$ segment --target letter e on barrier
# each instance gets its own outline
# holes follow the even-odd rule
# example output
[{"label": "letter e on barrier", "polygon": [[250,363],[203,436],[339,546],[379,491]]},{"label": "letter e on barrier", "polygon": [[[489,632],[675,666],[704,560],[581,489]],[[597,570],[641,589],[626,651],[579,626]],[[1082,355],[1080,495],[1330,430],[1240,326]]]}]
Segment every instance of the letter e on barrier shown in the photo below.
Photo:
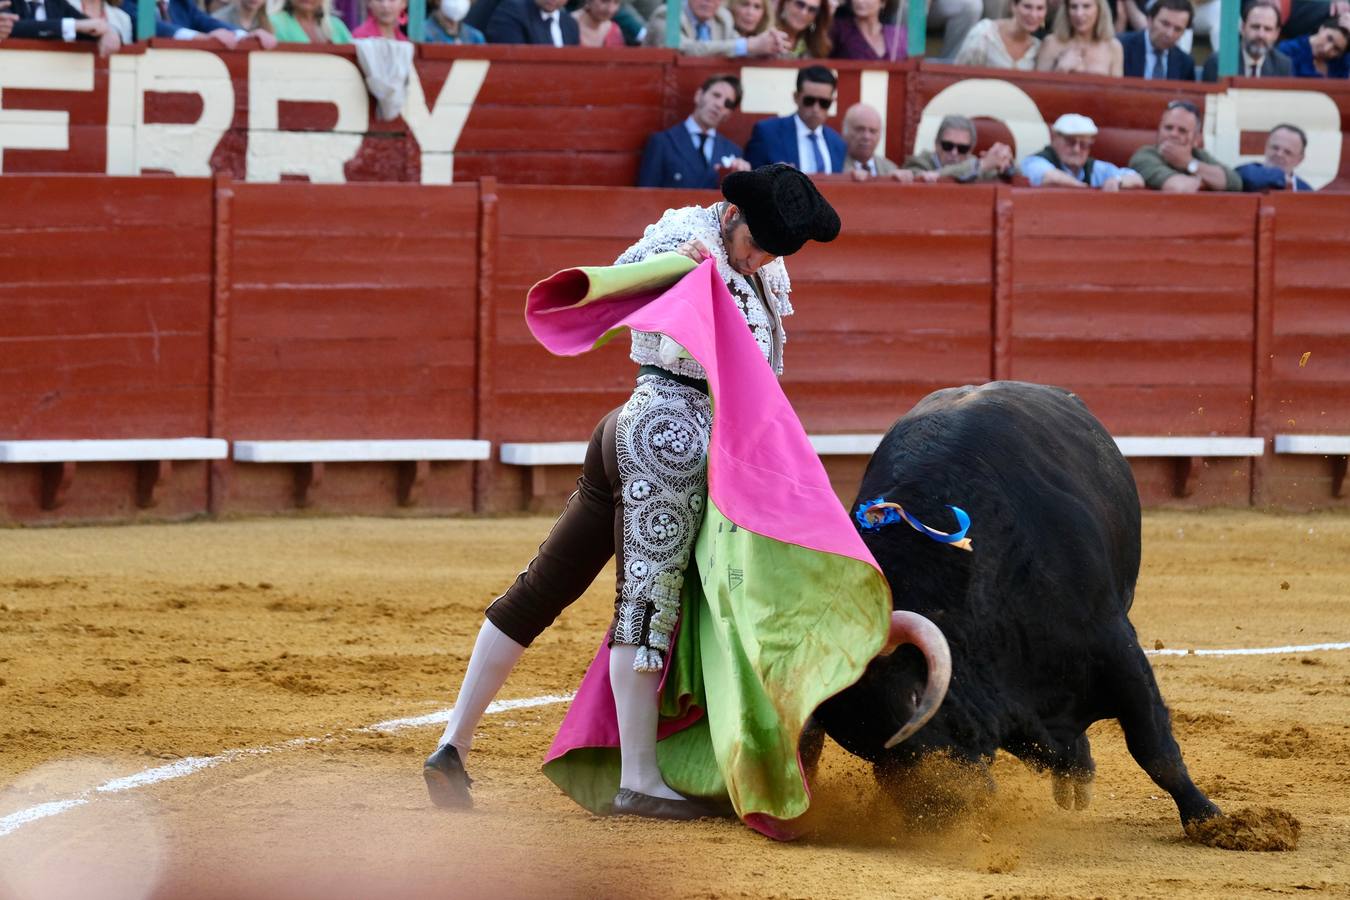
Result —
[{"label": "letter e on barrier", "polygon": [[[249,54],[249,126],[246,172],[248,181],[278,182],[283,174],[307,175],[311,182],[341,183],[346,181],[344,167],[360,150],[369,122],[369,98],[364,80],[358,67],[343,56],[269,51]],[[333,104],[338,110],[337,124],[332,131],[281,131],[279,123],[279,105],[282,100]]]},{"label": "letter e on barrier", "polygon": [[91,92],[94,87],[94,60],[91,54],[19,50],[0,50],[0,172],[4,171],[4,150],[11,149],[65,151],[69,149],[69,113],[62,110],[45,110],[5,109],[3,102],[4,88],[35,90]]},{"label": "letter e on barrier", "polygon": [[421,184],[450,184],[453,180],[454,151],[474,102],[488,74],[490,63],[485,60],[460,59],[454,62],[432,110],[428,108],[420,77],[415,70],[410,78],[402,115],[421,151]]},{"label": "letter e on barrier", "polygon": [[[212,154],[233,119],[235,93],[227,66],[219,56],[207,51],[150,49],[140,55],[115,55],[110,58],[107,155],[107,173],[113,175],[138,175],[145,169],[168,170],[179,176],[210,177]],[[196,123],[164,124],[144,123],[146,93],[186,93],[200,96],[203,110]]]}]

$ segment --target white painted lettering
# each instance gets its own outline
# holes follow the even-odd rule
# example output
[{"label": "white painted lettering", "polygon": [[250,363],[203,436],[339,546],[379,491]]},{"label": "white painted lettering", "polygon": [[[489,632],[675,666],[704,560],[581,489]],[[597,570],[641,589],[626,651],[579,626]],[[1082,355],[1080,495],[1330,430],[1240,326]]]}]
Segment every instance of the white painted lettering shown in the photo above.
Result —
[{"label": "white painted lettering", "polygon": [[453,182],[454,151],[476,98],[487,76],[490,63],[484,60],[460,60],[455,62],[437,98],[434,110],[429,110],[419,77],[415,71],[410,78],[402,115],[421,151],[421,183],[426,184],[449,184]]},{"label": "white painted lettering", "polygon": [[5,149],[51,150],[64,151],[69,149],[69,113],[61,110],[45,110],[3,109],[3,92],[5,88],[63,91],[92,91],[94,86],[94,63],[92,55],[82,54],[20,50],[0,51],[0,172],[4,172],[4,153]]},{"label": "white painted lettering", "polygon": [[[249,134],[246,161],[247,180],[257,182],[277,182],[283,174],[305,175],[313,182],[339,183],[346,181],[344,165],[358,154],[369,120],[369,99],[360,70],[350,61],[338,55],[288,53],[275,51],[251,53],[249,59]],[[279,103],[283,100],[332,103],[338,109],[338,122],[330,132],[279,131]]]}]

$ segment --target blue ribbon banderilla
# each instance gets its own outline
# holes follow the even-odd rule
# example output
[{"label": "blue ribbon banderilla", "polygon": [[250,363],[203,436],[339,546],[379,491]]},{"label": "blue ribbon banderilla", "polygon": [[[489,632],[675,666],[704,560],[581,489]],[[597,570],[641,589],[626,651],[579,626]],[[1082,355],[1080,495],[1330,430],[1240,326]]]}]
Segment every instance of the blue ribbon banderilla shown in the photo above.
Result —
[{"label": "blue ribbon banderilla", "polygon": [[863,532],[875,532],[888,525],[903,521],[916,531],[935,541],[968,551],[973,551],[971,539],[966,537],[970,524],[970,516],[962,509],[952,505],[946,506],[953,512],[959,528],[956,532],[948,533],[927,526],[903,509],[901,505],[880,497],[859,504],[854,516]]}]

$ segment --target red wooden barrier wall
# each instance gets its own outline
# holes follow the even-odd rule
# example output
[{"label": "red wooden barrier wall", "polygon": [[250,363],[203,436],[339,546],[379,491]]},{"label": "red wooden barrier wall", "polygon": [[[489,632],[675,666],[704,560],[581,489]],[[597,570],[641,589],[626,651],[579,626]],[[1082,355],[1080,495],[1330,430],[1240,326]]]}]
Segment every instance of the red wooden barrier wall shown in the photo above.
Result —
[{"label": "red wooden barrier wall", "polygon": [[[522,319],[523,294],[536,279],[566,265],[608,263],[669,205],[715,200],[709,193],[516,186],[333,186],[60,176],[0,178],[1,241],[0,439],[214,436],[230,439],[477,437],[493,441],[585,440],[598,416],[624,399],[634,377],[625,339],[579,360],[554,360],[530,340]],[[784,385],[812,433],[879,432],[930,389],[1003,376],[1050,382],[1078,391],[1116,435],[1343,433],[1350,429],[1350,314],[1342,301],[1350,264],[1338,248],[1350,228],[1350,213],[1332,197],[1097,195],[973,186],[867,186],[824,184],[846,227],[834,245],[806,249],[789,263],[795,289]],[[224,513],[288,509],[294,488],[291,467],[224,463],[178,466],[156,516],[191,515],[210,508]],[[1332,506],[1328,461],[1268,454],[1256,463],[1211,461],[1191,502]],[[83,466],[65,508],[40,513],[34,465],[0,465],[0,519],[48,521],[133,515],[130,466]],[[421,511],[519,509],[529,491],[527,472],[494,463],[435,466]],[[314,499],[320,510],[391,510],[396,473],[392,465],[335,466]],[[1142,460],[1135,467],[1146,500],[1171,502],[1167,464]],[[831,461],[838,487],[847,495],[863,460]],[[551,474],[552,490],[565,491],[571,474]]]},{"label": "red wooden barrier wall", "polygon": [[[212,190],[207,181],[155,178],[121,180],[95,176],[56,176],[39,178],[0,178],[0,438],[174,437],[207,435],[212,246]],[[64,513],[70,517],[134,515],[135,467],[82,463]],[[156,514],[179,515],[205,508],[206,466],[182,462]],[[38,479],[7,477],[16,466],[0,466],[0,516],[25,521],[40,513]]]},{"label": "red wooden barrier wall", "polygon": [[[1010,376],[1017,379],[1063,385],[1077,391],[1114,435],[1245,435],[1251,433],[1255,305],[1256,196],[1213,196],[1198,205],[1193,197],[1145,194],[1078,196],[1067,192],[1014,190],[1014,278]],[[1244,503],[1249,490],[1249,460],[1212,460],[1200,488],[1209,502]],[[1168,489],[1173,473],[1164,461],[1135,466],[1145,493],[1152,495]]]},{"label": "red wooden barrier wall", "polygon": [[[1345,248],[1350,236],[1350,205],[1331,196],[1296,197],[1270,197],[1261,201],[1272,213],[1272,264],[1261,324],[1266,333],[1262,355],[1258,360],[1258,415],[1256,425],[1258,434],[1350,434],[1350,255]],[[1324,457],[1267,454],[1255,498],[1261,504],[1288,505],[1330,495],[1331,468]]]},{"label": "red wooden barrier wall", "polygon": [[[228,215],[228,350],[226,390],[216,427],[236,439],[465,438],[475,431],[477,316],[478,186],[424,187],[413,185],[233,185]],[[289,467],[233,464],[223,509],[269,510],[284,506],[292,488]],[[434,465],[425,501],[434,507],[466,508],[471,492],[471,467],[463,462]],[[327,477],[324,489],[313,493],[314,506],[345,506],[372,486],[357,479],[360,473],[392,485],[394,466],[351,465],[349,477]]]}]

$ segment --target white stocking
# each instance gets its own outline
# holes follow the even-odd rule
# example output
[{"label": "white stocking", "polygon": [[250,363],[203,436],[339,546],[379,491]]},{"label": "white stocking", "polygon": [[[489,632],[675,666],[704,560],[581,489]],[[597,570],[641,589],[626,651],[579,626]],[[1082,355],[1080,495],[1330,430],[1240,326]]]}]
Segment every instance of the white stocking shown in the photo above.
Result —
[{"label": "white stocking", "polygon": [[638,672],[633,669],[638,647],[616,643],[610,649],[609,665],[610,685],[615,699],[620,737],[621,765],[620,787],[651,796],[672,799],[685,799],[665,784],[657,764],[656,743],[659,708],[658,692],[661,672]]},{"label": "white stocking", "polygon": [[486,709],[503,685],[512,669],[523,653],[525,648],[505,634],[490,621],[486,619],[477,638],[460,691],[446,728],[437,746],[454,744],[463,762],[470,750],[475,730]]}]

